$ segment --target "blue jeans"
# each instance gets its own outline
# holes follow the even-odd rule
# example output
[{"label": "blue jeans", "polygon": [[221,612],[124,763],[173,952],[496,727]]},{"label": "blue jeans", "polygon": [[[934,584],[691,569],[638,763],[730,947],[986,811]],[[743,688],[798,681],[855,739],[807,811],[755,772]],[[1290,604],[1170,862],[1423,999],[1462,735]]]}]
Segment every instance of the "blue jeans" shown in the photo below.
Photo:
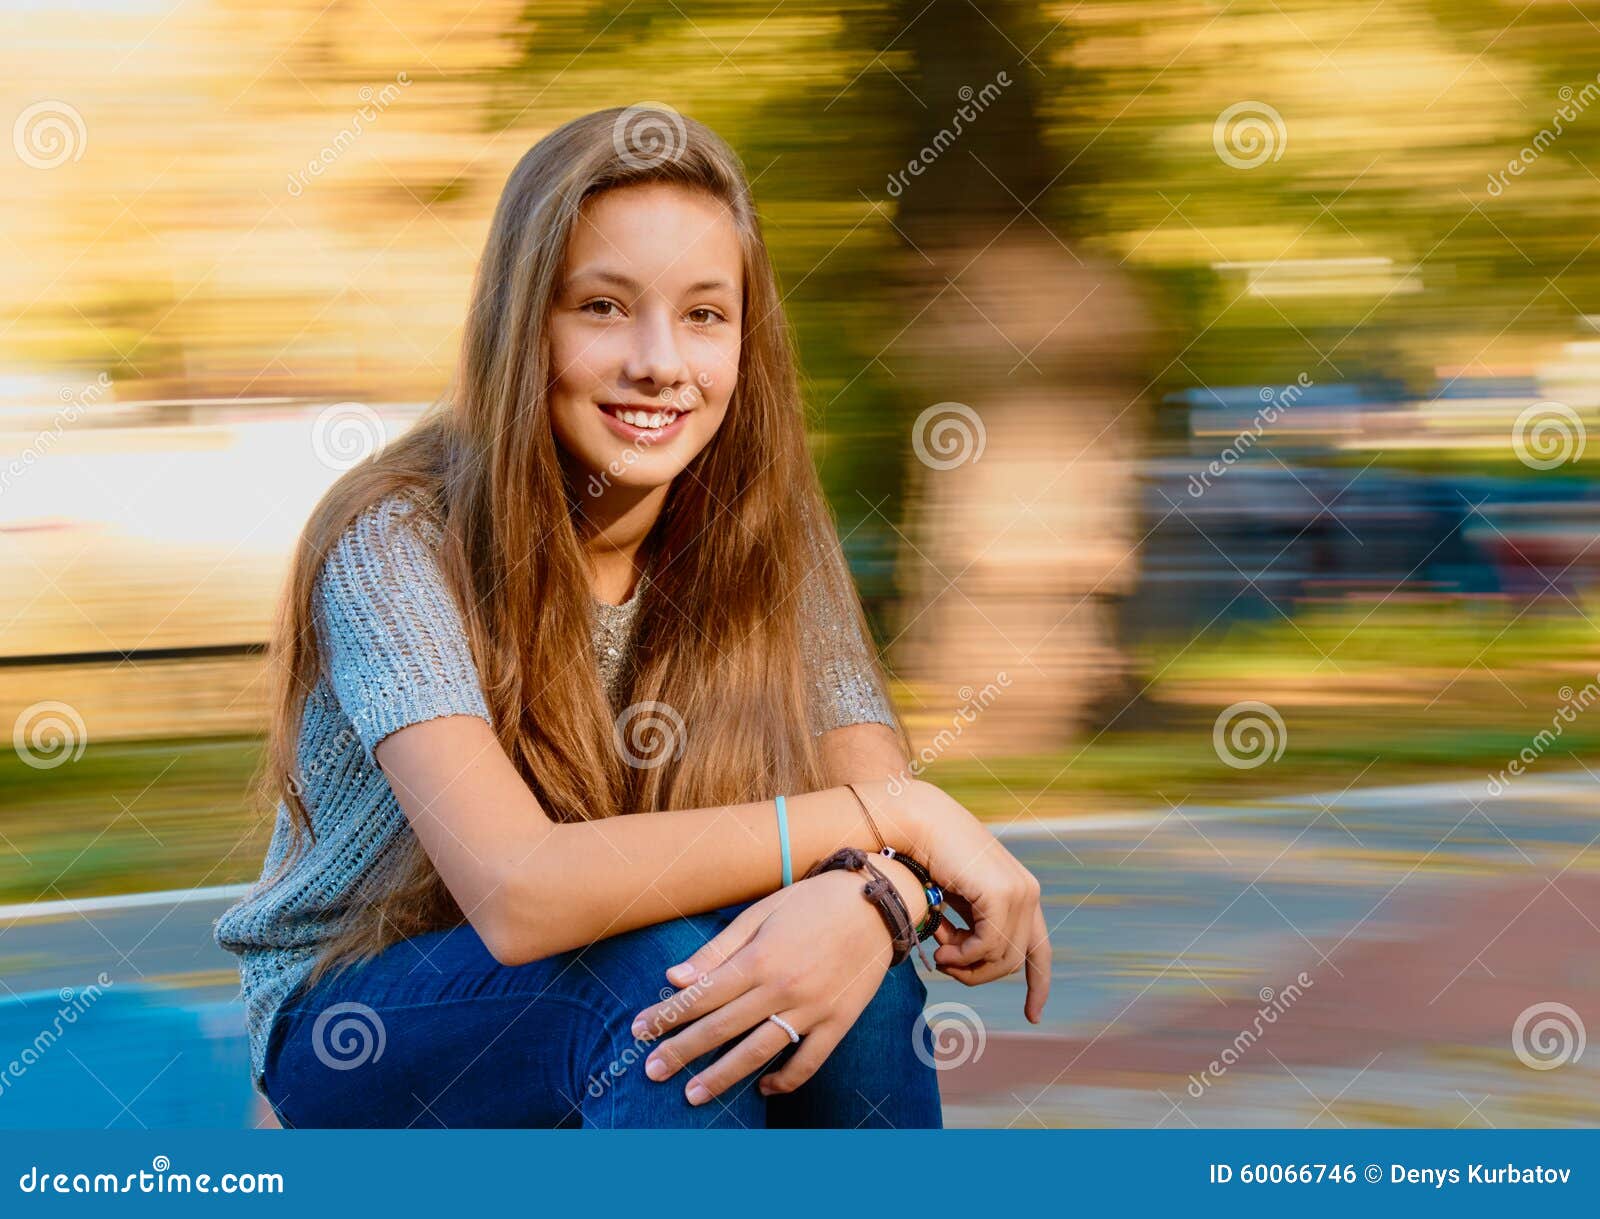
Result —
[{"label": "blue jeans", "polygon": [[688,957],[731,921],[742,905],[629,931],[579,949],[515,967],[497,963],[470,925],[413,937],[289,999],[273,1022],[265,1066],[266,1094],[285,1127],[444,1127],[731,1128],[795,1127],[940,1128],[942,1121],[931,1036],[920,1016],[927,993],[911,959],[888,971],[873,1000],[813,1077],[793,1092],[764,1098],[755,1086],[760,1075],[783,1063],[795,1047],[699,1107],[684,1099],[686,1082],[737,1043],[729,1041],[661,1083],[646,1078],[643,1061],[652,1046],[632,1036],[633,1016],[673,993],[663,971]]}]

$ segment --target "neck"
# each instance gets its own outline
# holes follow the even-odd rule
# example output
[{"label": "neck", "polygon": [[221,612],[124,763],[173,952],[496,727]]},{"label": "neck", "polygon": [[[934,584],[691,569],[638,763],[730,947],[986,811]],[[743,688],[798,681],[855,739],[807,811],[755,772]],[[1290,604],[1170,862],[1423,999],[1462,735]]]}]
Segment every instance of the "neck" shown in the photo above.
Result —
[{"label": "neck", "polygon": [[608,486],[600,496],[584,498],[579,506],[578,525],[580,541],[589,559],[592,591],[597,598],[610,604],[621,604],[633,593],[641,570],[640,553],[643,543],[659,517],[671,483],[657,487],[639,488],[616,485]]}]

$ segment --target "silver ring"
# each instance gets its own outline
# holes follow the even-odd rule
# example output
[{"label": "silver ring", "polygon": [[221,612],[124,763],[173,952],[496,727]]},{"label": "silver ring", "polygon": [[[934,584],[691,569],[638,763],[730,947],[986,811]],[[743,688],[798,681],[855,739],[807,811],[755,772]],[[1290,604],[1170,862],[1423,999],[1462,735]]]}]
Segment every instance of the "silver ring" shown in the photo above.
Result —
[{"label": "silver ring", "polygon": [[768,1020],[774,1022],[778,1025],[788,1034],[791,1044],[797,1044],[801,1039],[801,1034],[795,1030],[793,1026],[779,1016],[774,1014],[769,1016]]}]

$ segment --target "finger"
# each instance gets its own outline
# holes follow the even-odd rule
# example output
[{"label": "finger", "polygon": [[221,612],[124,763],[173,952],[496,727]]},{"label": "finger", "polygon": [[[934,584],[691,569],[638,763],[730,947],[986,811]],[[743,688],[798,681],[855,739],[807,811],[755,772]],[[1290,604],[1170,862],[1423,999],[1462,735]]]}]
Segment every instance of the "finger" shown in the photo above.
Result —
[{"label": "finger", "polygon": [[1034,920],[1034,935],[1027,952],[1026,965],[1027,994],[1025,1001],[1025,1014],[1030,1022],[1039,1024],[1050,990],[1053,952],[1046,923],[1041,908],[1036,908]]},{"label": "finger", "polygon": [[748,992],[664,1040],[652,1051],[646,1062],[646,1076],[657,1081],[669,1079],[686,1065],[750,1029],[774,1010],[774,1000],[763,988]]},{"label": "finger", "polygon": [[812,1077],[840,1042],[846,1029],[835,1028],[830,1022],[806,1033],[795,1052],[781,1068],[761,1078],[757,1087],[764,1096],[792,1092]]},{"label": "finger", "polygon": [[[758,1027],[710,1066],[691,1079],[686,1086],[685,1095],[691,1104],[701,1104],[722,1093],[766,1064],[790,1044],[789,1034],[775,1023],[763,1017]],[[795,1012],[779,1013],[794,1024]],[[807,1043],[802,1038],[801,1047]]]},{"label": "finger", "polygon": [[701,1018],[731,1002],[751,989],[754,984],[754,977],[737,956],[710,972],[699,976],[689,985],[639,1013],[634,1019],[631,1030],[634,1036],[643,1040],[652,1040],[688,1023]]},{"label": "finger", "polygon": [[747,908],[684,961],[670,966],[666,971],[667,979],[680,987],[709,973],[729,960],[747,943],[771,912],[759,901]]}]

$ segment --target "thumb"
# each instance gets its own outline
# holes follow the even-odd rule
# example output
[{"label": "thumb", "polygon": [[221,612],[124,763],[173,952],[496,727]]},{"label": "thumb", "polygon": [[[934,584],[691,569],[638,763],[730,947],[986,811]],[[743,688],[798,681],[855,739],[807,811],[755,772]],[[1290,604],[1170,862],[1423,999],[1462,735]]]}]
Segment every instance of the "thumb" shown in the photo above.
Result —
[{"label": "thumb", "polygon": [[684,961],[669,967],[666,971],[667,979],[680,988],[718,967],[744,947],[767,916],[768,912],[763,903],[756,903],[742,912],[731,922]]}]

